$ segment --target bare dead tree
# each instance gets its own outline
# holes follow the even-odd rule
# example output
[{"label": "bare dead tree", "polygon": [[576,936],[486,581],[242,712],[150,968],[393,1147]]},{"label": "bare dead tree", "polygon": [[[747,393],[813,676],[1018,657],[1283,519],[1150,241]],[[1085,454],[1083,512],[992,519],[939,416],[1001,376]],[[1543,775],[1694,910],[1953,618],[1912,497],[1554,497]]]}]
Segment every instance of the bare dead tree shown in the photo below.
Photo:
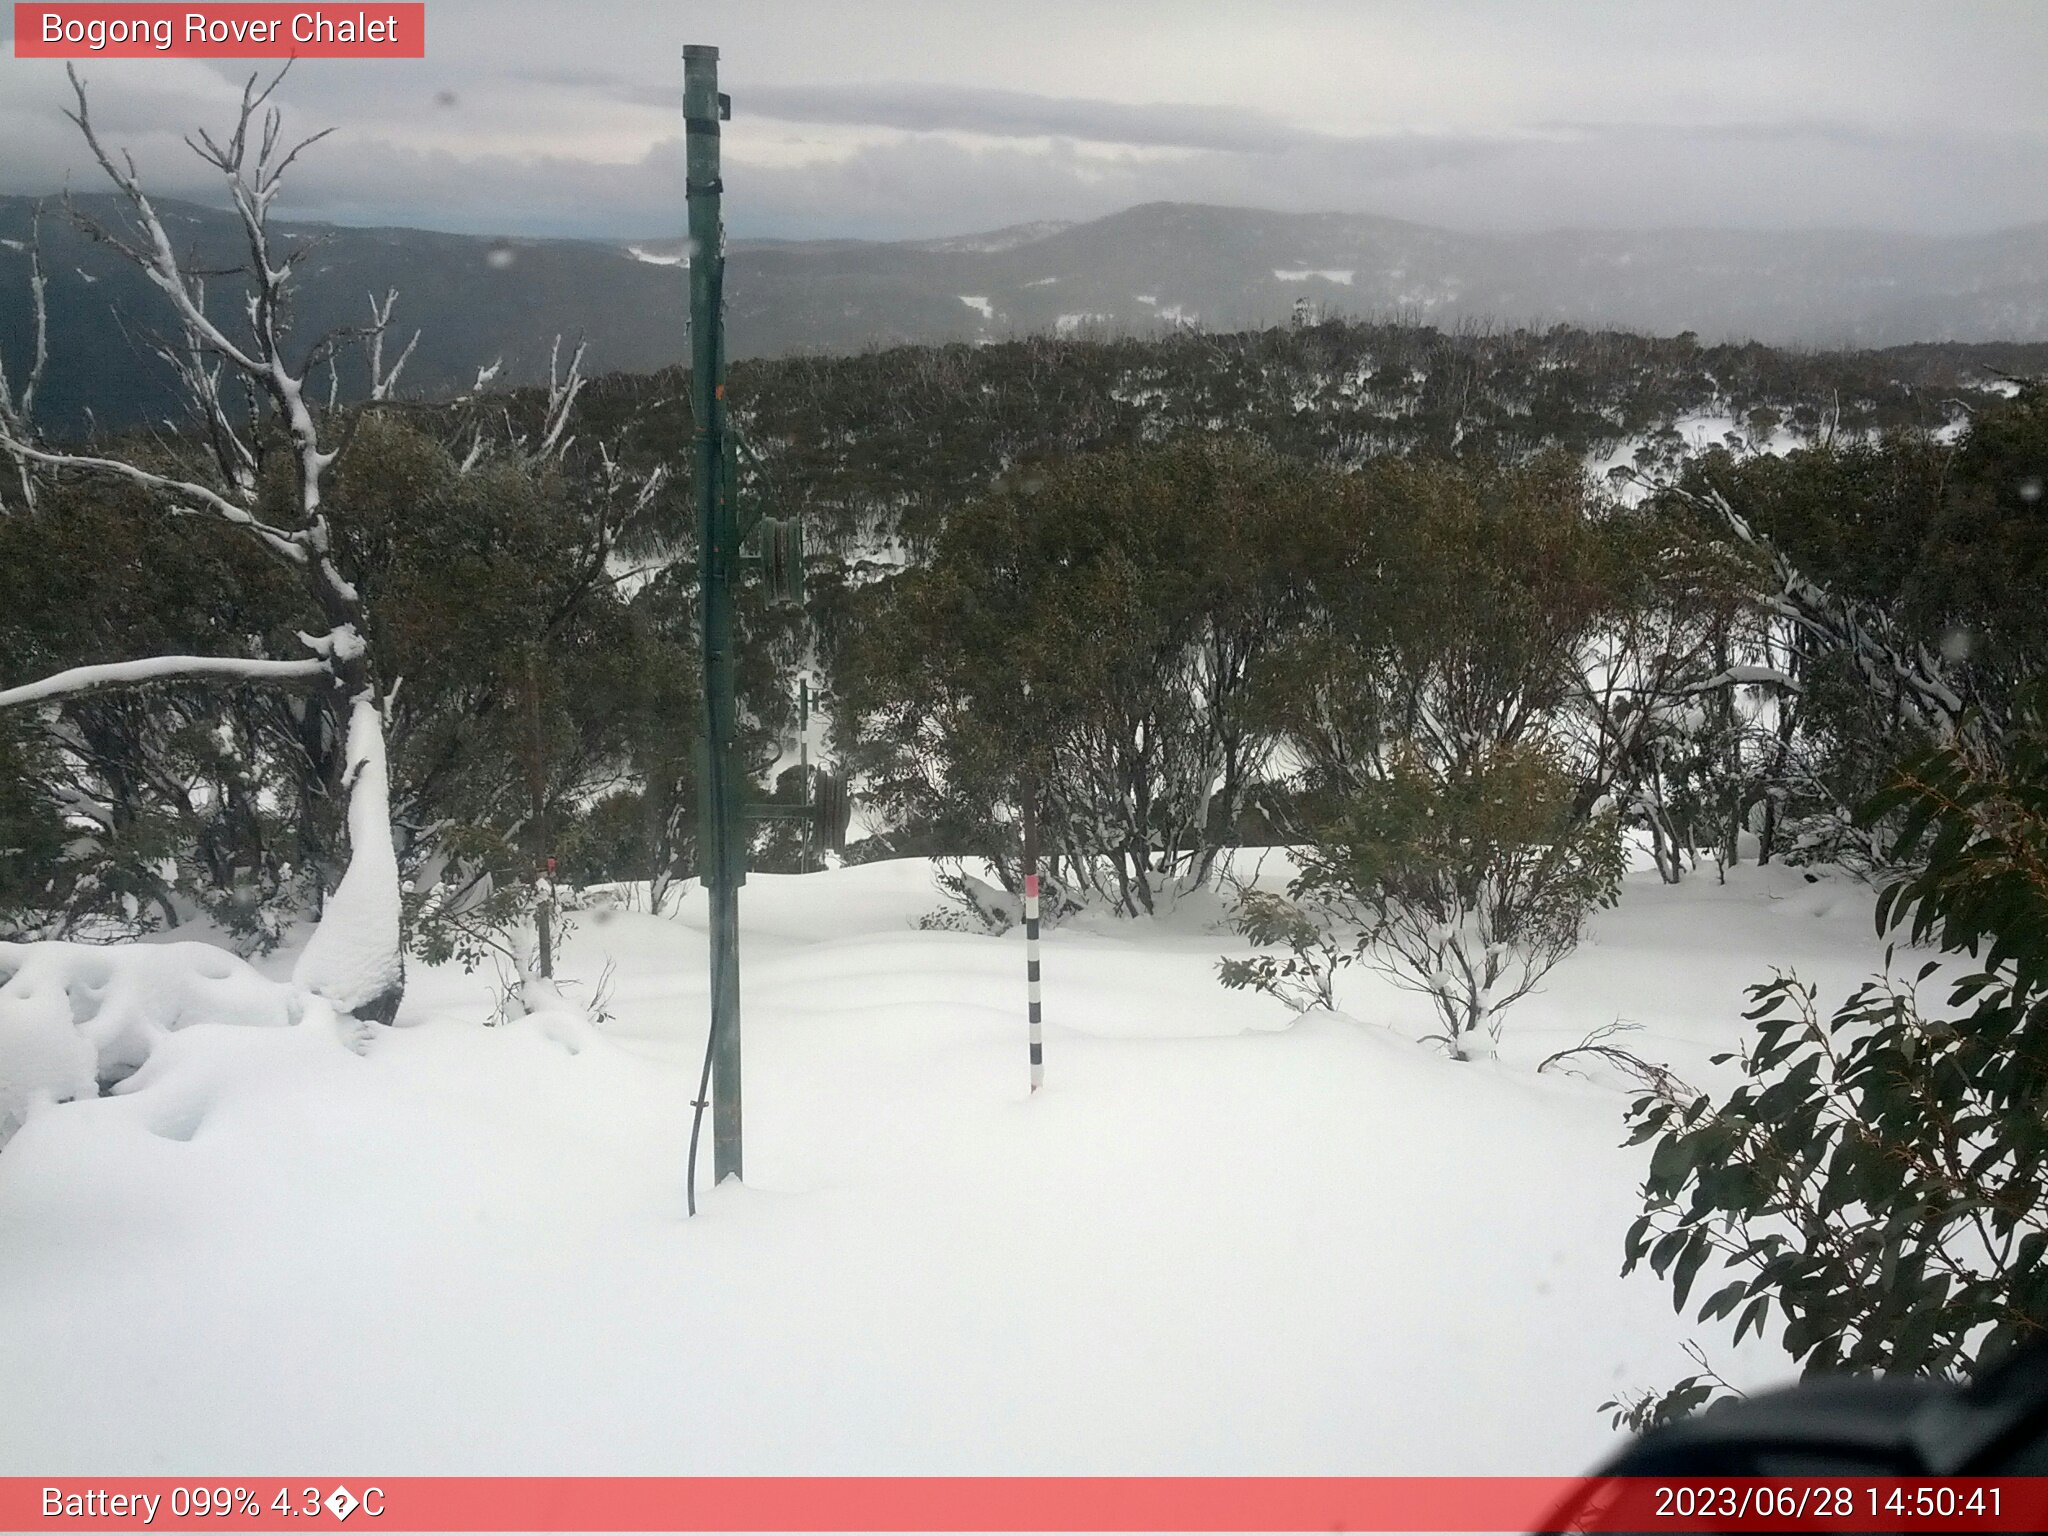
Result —
[{"label": "bare dead tree", "polygon": [[[18,390],[13,386],[6,371],[4,359],[0,359],[0,441],[34,443],[39,441],[33,424],[36,399],[48,360],[47,311],[47,278],[42,264],[40,237],[42,204],[38,202],[32,215],[31,234],[25,248],[29,263],[29,290],[34,338],[28,370]],[[6,453],[15,473],[16,491],[22,513],[35,512],[37,488],[31,460],[9,448]],[[0,515],[9,510],[6,496],[0,494]]]},{"label": "bare dead tree", "polygon": [[477,369],[467,411],[448,448],[459,453],[459,470],[467,475],[499,451],[516,461],[533,467],[566,461],[577,439],[569,430],[575,404],[587,381],[582,369],[588,342],[579,341],[564,367],[561,355],[562,337],[557,333],[551,347],[547,395],[537,432],[530,433],[514,422],[511,410],[500,404],[494,412],[481,393],[503,369],[503,357]]},{"label": "bare dead tree", "polygon": [[[95,129],[84,84],[70,72],[76,107],[66,113],[127,205],[127,227],[118,231],[74,213],[90,236],[109,245],[140,271],[168,304],[176,339],[163,347],[202,426],[213,473],[180,474],[146,467],[125,457],[53,449],[36,442],[11,416],[0,420],[0,448],[19,464],[98,475],[142,488],[170,514],[210,519],[256,541],[269,555],[296,571],[327,628],[300,637],[311,657],[294,660],[165,657],[74,671],[0,692],[0,708],[48,703],[89,689],[214,680],[303,686],[310,674],[324,679],[328,726],[347,719],[347,735],[337,792],[347,795],[348,861],[294,978],[342,1010],[388,1023],[404,990],[397,871],[391,840],[381,695],[360,594],[334,563],[333,533],[322,500],[322,478],[339,454],[307,396],[307,380],[349,344],[369,342],[374,385],[388,392],[412,347],[386,373],[381,349],[394,301],[372,302],[372,324],[322,335],[296,360],[289,355],[292,278],[309,247],[280,248],[270,228],[270,213],[292,163],[327,131],[287,144],[272,96],[286,71],[264,84],[249,77],[232,132],[219,141],[203,129],[186,144],[224,180],[245,247],[241,324],[232,329],[208,309],[204,274],[182,263],[128,153],[111,154]],[[259,495],[265,452],[280,443],[289,461],[295,494],[288,515],[269,512]],[[246,419],[238,421],[222,384],[236,379],[250,402]]]},{"label": "bare dead tree", "polygon": [[388,371],[383,366],[384,341],[398,297],[398,289],[390,288],[381,303],[372,294],[370,302],[372,323],[368,330],[370,388],[369,399],[375,403],[389,400],[420,339],[421,331],[416,330]]}]

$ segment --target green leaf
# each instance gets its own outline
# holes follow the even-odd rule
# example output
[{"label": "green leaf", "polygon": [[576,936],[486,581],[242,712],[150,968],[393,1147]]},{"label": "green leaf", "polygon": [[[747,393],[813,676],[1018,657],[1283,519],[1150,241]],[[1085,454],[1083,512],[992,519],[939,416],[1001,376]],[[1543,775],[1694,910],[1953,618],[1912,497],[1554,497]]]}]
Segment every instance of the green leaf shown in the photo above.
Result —
[{"label": "green leaf", "polygon": [[1728,1315],[1734,1311],[1748,1291],[1750,1283],[1749,1279],[1740,1279],[1729,1283],[1713,1294],[1702,1306],[1698,1314],[1698,1321],[1711,1321]]},{"label": "green leaf", "polygon": [[1674,1309],[1681,1310],[1685,1307],[1694,1280],[1705,1261],[1713,1252],[1709,1234],[1705,1229],[1695,1229],[1676,1263],[1673,1278]]}]

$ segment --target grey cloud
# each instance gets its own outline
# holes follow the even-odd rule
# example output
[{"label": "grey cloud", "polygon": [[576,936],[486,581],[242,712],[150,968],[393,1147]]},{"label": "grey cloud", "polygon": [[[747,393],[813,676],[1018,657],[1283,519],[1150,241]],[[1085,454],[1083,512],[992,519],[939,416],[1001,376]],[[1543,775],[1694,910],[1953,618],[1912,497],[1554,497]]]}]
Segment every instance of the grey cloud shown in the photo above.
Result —
[{"label": "grey cloud", "polygon": [[1678,122],[1550,120],[1531,125],[1534,133],[1588,139],[1660,140],[1669,143],[1721,142],[1781,145],[1819,143],[1877,152],[1913,154],[1944,144],[1966,154],[2000,142],[2048,143],[2048,137],[2020,127],[1995,134],[1957,130],[1946,125],[1909,130],[1837,119],[1804,116],[1772,121]]},{"label": "grey cloud", "polygon": [[582,92],[632,104],[679,110],[682,98],[681,82],[653,83],[635,79],[614,71],[589,69],[548,68],[517,70],[507,77],[512,80],[557,89]]},{"label": "grey cloud", "polygon": [[898,128],[913,131],[962,131],[997,137],[1060,137],[1139,146],[1265,153],[1316,142],[1324,136],[1294,127],[1266,113],[1190,103],[1129,104],[1095,99],[1048,96],[1009,90],[910,84],[879,84],[850,86],[754,87],[738,103],[746,110],[782,120]]},{"label": "grey cloud", "polygon": [[624,78],[612,71],[561,67],[550,67],[538,69],[523,69],[511,72],[507,78],[550,86],[579,89],[606,90],[613,89],[624,83]]},{"label": "grey cloud", "polygon": [[[1106,8],[1051,2],[1031,13],[965,0],[940,11],[807,0],[711,0],[683,9],[598,0],[576,7],[437,0],[435,56],[401,65],[307,61],[281,92],[294,127],[341,126],[287,186],[287,215],[507,233],[664,235],[682,222],[675,57],[683,41],[710,36],[726,47],[738,119],[728,149],[728,216],[736,235],[903,237],[939,236],[1040,218],[1082,218],[1157,199],[1386,214],[1455,227],[1865,225],[1947,232],[2048,220],[2048,124],[2038,83],[2048,59],[2048,6],[1905,7],[1842,10],[1741,6],[1703,30],[1693,9],[1557,0],[1540,13],[1501,5],[1228,4]],[[175,66],[93,64],[95,103],[110,139],[133,147],[153,189],[212,200],[216,189],[179,137],[229,112],[244,65]],[[98,174],[62,117],[62,69],[41,61],[0,60],[0,191],[96,185]],[[741,125],[782,122],[848,152],[798,165],[750,148]],[[1377,111],[1408,131],[1356,132]],[[1170,153],[1082,153],[1081,144]]]},{"label": "grey cloud", "polygon": [[[1876,151],[1847,140],[1814,139],[1793,155],[1738,132],[1664,136],[1616,130],[1567,138],[1326,141],[1265,153],[1198,150],[1167,159],[1088,156],[1067,141],[970,146],[936,133],[863,146],[844,159],[789,165],[727,163],[727,214],[735,236],[913,238],[953,234],[1029,220],[1090,218],[1148,200],[1178,200],[1304,210],[1360,210],[1467,229],[1585,226],[1870,226],[1952,232],[2048,219],[2048,188],[2024,173],[2042,146],[2017,136]],[[624,163],[411,149],[355,133],[325,143],[299,163],[280,210],[285,216],[351,223],[410,223],[477,233],[671,235],[681,230],[681,141],[664,139]],[[167,135],[138,140],[153,187],[211,201],[215,191],[184,148]],[[41,125],[32,148],[37,156],[77,156],[67,125]]]}]

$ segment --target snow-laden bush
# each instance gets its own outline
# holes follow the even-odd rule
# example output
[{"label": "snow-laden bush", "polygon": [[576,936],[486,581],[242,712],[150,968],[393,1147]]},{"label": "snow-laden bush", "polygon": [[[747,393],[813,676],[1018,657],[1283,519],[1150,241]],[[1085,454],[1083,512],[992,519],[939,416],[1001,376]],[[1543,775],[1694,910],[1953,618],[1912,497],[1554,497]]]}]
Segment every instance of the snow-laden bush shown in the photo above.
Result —
[{"label": "snow-laden bush", "polygon": [[138,1070],[164,1035],[198,1023],[223,1023],[272,1028],[297,1023],[303,1013],[302,999],[296,989],[266,979],[237,956],[204,943],[90,945],[64,942],[0,943],[0,1147],[19,1129],[34,1102],[87,1098]]},{"label": "snow-laden bush", "polygon": [[1225,987],[1263,990],[1301,1009],[1330,1005],[1332,973],[1343,965],[1362,960],[1402,988],[1427,996],[1443,1028],[1435,1037],[1456,1060],[1493,1051],[1504,1010],[1524,996],[1575,946],[1587,916],[1617,897],[1625,862],[1616,819],[1579,811],[1572,780],[1539,752],[1526,748],[1496,748],[1457,774],[1438,777],[1406,756],[1380,781],[1362,784],[1319,825],[1285,901],[1257,892],[1240,903],[1234,923],[1256,943],[1288,951],[1223,962],[1219,975]]},{"label": "snow-laden bush", "polygon": [[[947,899],[946,904],[919,919],[918,926],[926,931],[946,931],[1003,935],[1024,922],[1024,898],[966,872],[962,861],[940,860],[935,867],[934,883]],[[1083,904],[1054,877],[1041,874],[1041,917],[1049,929],[1082,909]]]},{"label": "snow-laden bush", "polygon": [[1258,946],[1285,946],[1286,956],[1264,954],[1247,959],[1226,958],[1219,965],[1219,976],[1226,989],[1253,988],[1288,1004],[1297,1014],[1334,1007],[1334,973],[1358,959],[1358,951],[1348,946],[1334,915],[1271,891],[1249,890],[1242,895],[1232,916],[1232,927]]}]

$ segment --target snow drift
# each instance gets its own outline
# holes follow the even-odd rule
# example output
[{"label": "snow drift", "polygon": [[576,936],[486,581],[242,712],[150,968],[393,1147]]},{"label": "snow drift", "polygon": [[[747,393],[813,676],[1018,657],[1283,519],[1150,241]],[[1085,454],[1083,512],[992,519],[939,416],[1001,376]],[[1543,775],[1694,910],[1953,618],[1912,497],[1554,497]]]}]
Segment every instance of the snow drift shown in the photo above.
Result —
[{"label": "snow drift", "polygon": [[169,1033],[201,1022],[266,1027],[297,1023],[304,1009],[291,990],[267,979],[238,957],[204,943],[93,945],[53,942],[0,944],[0,1147],[21,1127],[33,1104],[88,1098],[135,1072]]},{"label": "snow drift", "polygon": [[1679,1345],[1696,1334],[1739,1386],[1792,1374],[1772,1340],[1739,1349],[1671,1311],[1668,1287],[1617,1271],[1648,1149],[1621,1147],[1628,1088],[1534,1066],[1616,1017],[1642,1024],[1629,1047],[1703,1084],[1741,1028],[1742,986],[1784,964],[1833,989],[1879,963],[1864,889],[1772,868],[1666,887],[1646,873],[1506,1025],[1498,1060],[1456,1064],[1416,1039],[1434,1026],[1426,1004],[1365,973],[1345,973],[1335,1013],[1305,1017],[1216,983],[1218,955],[1246,952],[1208,913],[1064,926],[1045,937],[1046,1088],[1027,1093],[1022,938],[917,929],[939,899],[928,863],[908,860],[803,876],[754,875],[743,892],[748,1183],[711,1190],[686,1221],[681,1181],[706,1024],[704,892],[693,883],[670,916],[590,907],[560,953],[565,987],[614,966],[609,1019],[587,1029],[560,1006],[494,1029],[491,979],[415,965],[400,1023],[344,1047],[310,998],[299,1028],[194,1023],[168,1034],[120,1092],[36,1111],[0,1158],[0,1474],[237,1473],[251,1466],[366,1466],[385,1474],[1565,1474],[1585,1469],[1615,1441],[1597,1405],[1618,1388],[1665,1385],[1691,1368]]}]

